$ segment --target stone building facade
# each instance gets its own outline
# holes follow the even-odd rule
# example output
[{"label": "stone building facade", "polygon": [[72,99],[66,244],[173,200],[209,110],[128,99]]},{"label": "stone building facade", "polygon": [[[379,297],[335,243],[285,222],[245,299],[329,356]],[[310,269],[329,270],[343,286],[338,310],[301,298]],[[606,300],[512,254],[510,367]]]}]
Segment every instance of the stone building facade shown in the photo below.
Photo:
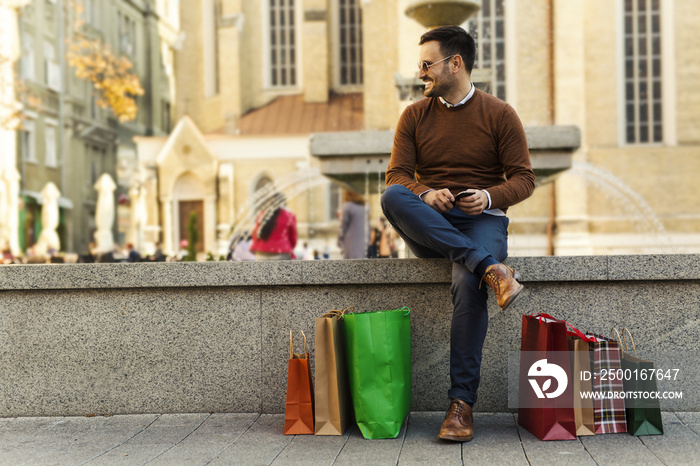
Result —
[{"label": "stone building facade", "polygon": [[[60,219],[57,231],[62,251],[84,253],[93,239],[97,196],[94,184],[101,175],[108,174],[116,181],[121,178],[123,186],[128,186],[133,175],[120,160],[135,157],[134,135],[166,135],[171,129],[174,80],[172,45],[178,37],[178,10],[176,0],[117,0],[113,1],[89,0],[31,0],[20,10],[19,29],[21,56],[18,65],[18,74],[28,94],[40,99],[39,107],[25,107],[23,125],[17,133],[17,167],[20,175],[19,252],[25,252],[36,243],[42,229],[41,210],[43,199],[41,192],[50,181],[60,190],[59,207]],[[95,92],[91,83],[76,77],[66,58],[66,41],[71,35],[79,10],[84,23],[80,29],[88,38],[101,41],[109,46],[113,52],[130,60],[145,92],[138,100],[139,111],[136,120],[121,124],[111,111],[97,107]],[[118,242],[123,242],[124,236],[119,234],[119,223],[115,218],[113,235]],[[125,198],[127,192],[123,189],[115,194],[115,201]]]},{"label": "stone building facade", "polygon": [[[511,209],[511,255],[642,253],[700,250],[700,198],[695,177],[700,160],[700,93],[695,86],[700,60],[693,31],[700,18],[700,5],[690,0],[480,0],[481,12],[463,25],[476,35],[479,50],[473,79],[481,87],[512,104],[526,126],[573,125],[581,129],[582,141],[570,169],[538,187],[531,198]],[[236,213],[249,206],[259,180],[301,170],[313,170],[317,163],[307,152],[297,153],[292,138],[307,138],[315,132],[337,130],[314,121],[300,126],[302,105],[314,105],[329,120],[335,98],[352,95],[362,103],[357,125],[345,128],[350,131],[392,130],[408,100],[396,85],[415,78],[419,36],[427,29],[405,14],[412,0],[302,0],[298,1],[180,0],[182,41],[176,55],[177,98],[175,114],[201,134],[202,162],[210,165],[209,178],[201,179],[175,158],[167,160],[180,168],[155,163],[164,147],[185,147],[185,141],[172,140],[138,140],[142,186],[152,183],[147,229],[152,233],[151,242],[159,239],[174,246],[180,232],[163,239],[163,232],[180,228],[167,212],[179,209],[173,202],[179,181],[164,186],[162,176],[178,169],[181,177],[218,187],[201,195],[214,197],[205,218],[209,249],[222,244],[239,220]],[[333,209],[328,186],[310,191],[306,201],[292,203],[308,232],[325,231],[318,239],[332,244],[333,218],[315,216]],[[380,177],[370,193],[369,216],[379,217],[377,195],[382,183]],[[280,138],[290,138],[288,153],[275,152]],[[265,115],[263,123],[253,125],[256,115]],[[234,179],[230,186],[221,180]]]}]

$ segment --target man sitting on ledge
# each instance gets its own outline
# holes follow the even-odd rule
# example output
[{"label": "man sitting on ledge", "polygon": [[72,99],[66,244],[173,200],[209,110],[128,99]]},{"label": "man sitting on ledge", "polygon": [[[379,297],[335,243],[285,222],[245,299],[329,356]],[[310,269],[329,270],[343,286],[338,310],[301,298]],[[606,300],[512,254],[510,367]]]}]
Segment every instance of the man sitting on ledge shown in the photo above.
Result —
[{"label": "man sitting on ledge", "polygon": [[450,26],[433,29],[420,38],[419,78],[426,83],[424,94],[427,98],[414,103],[403,112],[397,127],[390,161],[386,176],[387,188],[381,199],[382,208],[387,219],[418,258],[445,257],[453,261],[452,292],[454,309],[452,318],[450,363],[451,387],[448,393],[451,403],[438,437],[445,440],[468,441],[473,437],[472,408],[477,399],[482,351],[488,325],[487,290],[481,285],[484,280],[495,292],[499,306],[505,310],[523,289],[514,270],[500,263],[507,257],[507,208],[529,197],[534,189],[535,176],[532,170],[527,143],[522,124],[513,108],[497,98],[476,89],[470,80],[476,51],[474,39],[461,27]]}]

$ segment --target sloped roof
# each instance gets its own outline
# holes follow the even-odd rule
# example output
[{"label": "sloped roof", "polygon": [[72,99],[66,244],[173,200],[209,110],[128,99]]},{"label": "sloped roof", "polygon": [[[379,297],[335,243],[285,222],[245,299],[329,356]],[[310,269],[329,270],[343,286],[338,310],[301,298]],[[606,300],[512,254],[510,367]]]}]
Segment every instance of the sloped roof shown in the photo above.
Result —
[{"label": "sloped roof", "polygon": [[246,113],[238,120],[238,127],[241,135],[287,135],[339,131],[358,131],[363,129],[363,97],[361,93],[351,93],[347,94],[331,94],[328,101],[324,103],[306,103],[302,95],[281,96],[264,106]]},{"label": "sloped roof", "polygon": [[182,150],[186,150],[188,155],[192,150],[192,148],[176,148],[176,144],[181,144],[183,140],[190,140],[198,145],[196,153],[210,160],[217,160],[211,151],[204,137],[195,123],[189,116],[185,115],[180,120],[169,136],[166,143],[160,150],[156,158],[156,162],[160,165],[166,162],[169,157],[176,157]]}]

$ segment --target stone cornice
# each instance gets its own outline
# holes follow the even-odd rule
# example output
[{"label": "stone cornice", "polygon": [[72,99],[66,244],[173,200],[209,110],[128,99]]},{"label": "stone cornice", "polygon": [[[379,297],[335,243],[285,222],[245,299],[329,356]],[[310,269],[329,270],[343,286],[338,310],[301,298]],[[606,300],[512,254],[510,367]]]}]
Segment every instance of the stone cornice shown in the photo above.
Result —
[{"label": "stone cornice", "polygon": [[[0,267],[0,290],[101,289],[208,287],[272,286],[406,284],[429,283],[449,283],[451,279],[451,263],[443,259],[405,259],[401,260],[330,260],[308,261],[241,262],[142,263],[90,264],[10,265]],[[659,281],[672,280],[700,280],[700,255],[630,255],[626,256],[581,256],[519,257],[509,258],[507,263],[521,273],[523,282]]]}]

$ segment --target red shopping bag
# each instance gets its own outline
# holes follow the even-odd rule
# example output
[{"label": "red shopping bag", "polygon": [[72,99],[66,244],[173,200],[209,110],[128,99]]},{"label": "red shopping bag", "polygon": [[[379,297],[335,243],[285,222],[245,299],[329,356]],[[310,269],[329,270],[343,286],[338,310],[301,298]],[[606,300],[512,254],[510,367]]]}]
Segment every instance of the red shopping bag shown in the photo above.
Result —
[{"label": "red shopping bag", "polygon": [[563,440],[576,439],[576,425],[572,399],[573,395],[572,386],[568,379],[571,373],[567,337],[567,322],[555,319],[545,313],[533,315],[523,315],[520,363],[518,423],[541,440]]},{"label": "red shopping bag", "polygon": [[304,342],[304,352],[300,354],[295,354],[294,349],[292,332],[290,330],[290,357],[288,363],[288,375],[286,401],[284,435],[314,434],[313,391],[309,361],[309,354],[306,349],[307,343],[305,335],[301,331]]}]

